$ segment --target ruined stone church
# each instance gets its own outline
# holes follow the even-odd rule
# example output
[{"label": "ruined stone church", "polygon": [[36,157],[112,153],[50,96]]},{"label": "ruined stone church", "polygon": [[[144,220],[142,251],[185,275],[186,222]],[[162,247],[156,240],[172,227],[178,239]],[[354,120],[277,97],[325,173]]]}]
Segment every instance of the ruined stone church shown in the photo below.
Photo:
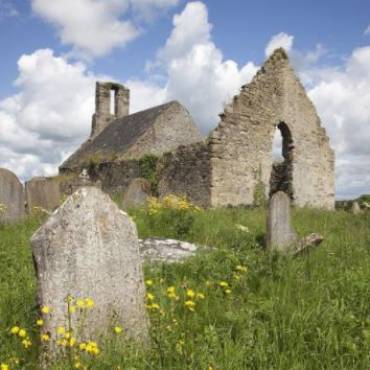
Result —
[{"label": "ruined stone church", "polygon": [[[279,189],[287,192],[295,205],[330,209],[334,209],[334,153],[329,144],[329,140],[313,105],[295,74],[283,49],[277,49],[268,59],[250,83],[242,87],[239,95],[235,96],[220,116],[221,121],[206,139],[202,139],[188,111],[179,102],[172,102],[130,115],[129,110],[129,91],[121,85],[110,83],[97,83],[96,96],[96,111],[93,117],[91,137],[77,151],[60,166],[60,174],[77,173],[91,170],[91,163],[94,163],[93,180],[99,180],[106,191],[124,190],[132,180],[140,176],[138,161],[146,154],[158,156],[157,168],[158,196],[170,193],[185,195],[193,202],[205,207],[222,206],[253,205],[262,194],[265,198]],[[283,139],[282,152],[284,160],[274,164],[272,156],[273,139],[276,129],[280,130]],[[109,111],[112,91],[114,95],[114,112]]]}]

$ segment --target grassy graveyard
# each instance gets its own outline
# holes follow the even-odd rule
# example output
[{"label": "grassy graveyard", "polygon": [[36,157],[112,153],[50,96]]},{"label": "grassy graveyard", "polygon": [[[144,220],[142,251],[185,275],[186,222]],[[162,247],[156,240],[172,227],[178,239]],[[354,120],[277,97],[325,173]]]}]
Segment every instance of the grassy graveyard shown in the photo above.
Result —
[{"label": "grassy graveyard", "polygon": [[[192,206],[185,201],[174,206],[153,200],[148,209],[137,209],[130,212],[137,225],[140,237],[158,236],[176,238],[214,247],[181,264],[145,266],[145,275],[147,294],[146,302],[151,324],[151,340],[145,347],[125,340],[124,329],[117,324],[109,337],[80,342],[77,328],[69,328],[68,324],[58,333],[60,356],[53,369],[239,369],[366,369],[370,367],[370,214],[352,215],[343,211],[329,212],[302,209],[293,211],[293,222],[298,235],[303,236],[311,232],[321,233],[326,240],[308,255],[294,258],[266,252],[261,248],[265,227],[265,210],[237,208],[202,210]],[[48,345],[48,333],[43,333],[36,303],[36,282],[29,240],[32,234],[43,221],[43,216],[36,215],[17,225],[0,225],[0,356],[1,370],[14,369],[38,369],[38,354],[41,348]],[[85,297],[74,297],[65,305],[71,309],[69,315],[88,315],[95,305]]]}]

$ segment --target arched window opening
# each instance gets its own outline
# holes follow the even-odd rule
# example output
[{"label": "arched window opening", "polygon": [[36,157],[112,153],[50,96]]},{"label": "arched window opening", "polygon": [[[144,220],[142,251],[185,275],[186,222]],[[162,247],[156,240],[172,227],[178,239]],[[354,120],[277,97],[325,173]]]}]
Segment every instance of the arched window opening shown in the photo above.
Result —
[{"label": "arched window opening", "polygon": [[293,165],[294,147],[292,135],[290,129],[284,122],[280,122],[276,127],[272,145],[272,156],[273,162],[270,181],[270,195],[278,191],[285,191],[293,200]]}]

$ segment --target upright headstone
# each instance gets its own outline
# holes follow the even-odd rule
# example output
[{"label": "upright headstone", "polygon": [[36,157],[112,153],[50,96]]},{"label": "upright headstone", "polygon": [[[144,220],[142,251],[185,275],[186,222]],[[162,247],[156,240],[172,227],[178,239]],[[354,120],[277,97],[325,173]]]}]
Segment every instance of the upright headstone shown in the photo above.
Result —
[{"label": "upright headstone", "polygon": [[60,204],[61,200],[61,195],[59,182],[56,178],[36,177],[26,182],[25,187],[27,209],[28,213],[32,213],[33,209],[36,207],[40,207],[48,211],[52,211],[57,208]]},{"label": "upright headstone", "polygon": [[[45,323],[44,330],[50,333],[55,340],[56,327],[67,325],[67,314],[66,297],[91,298],[95,303],[95,308],[88,312],[80,338],[87,340],[111,332],[114,325],[122,326],[129,337],[142,341],[146,340],[148,333],[148,322],[144,305],[145,291],[136,226],[128,216],[102,191],[94,187],[83,187],[70,196],[50,217],[44,225],[33,235],[31,240],[36,267],[38,284],[38,299],[40,306],[51,307],[51,314],[43,314]],[[72,316],[72,326],[78,327],[77,317],[75,312]],[[51,345],[52,353],[55,346]]]},{"label": "upright headstone", "polygon": [[6,169],[0,168],[0,222],[12,222],[20,220],[24,216],[25,212],[24,201],[24,193],[23,186],[15,174],[10,171]]},{"label": "upright headstone", "polygon": [[358,202],[356,201],[355,200],[352,204],[351,209],[352,214],[357,215],[361,213],[361,209]]},{"label": "upright headstone", "polygon": [[140,178],[136,178],[131,181],[128,187],[123,196],[123,205],[124,209],[134,208],[135,207],[139,207],[145,204],[150,194],[150,183],[146,179]]},{"label": "upright headstone", "polygon": [[289,197],[285,192],[279,191],[270,196],[267,220],[267,227],[266,244],[269,249],[275,248],[283,252],[287,252],[290,251],[290,247],[296,242],[297,236],[291,224],[291,202]]}]

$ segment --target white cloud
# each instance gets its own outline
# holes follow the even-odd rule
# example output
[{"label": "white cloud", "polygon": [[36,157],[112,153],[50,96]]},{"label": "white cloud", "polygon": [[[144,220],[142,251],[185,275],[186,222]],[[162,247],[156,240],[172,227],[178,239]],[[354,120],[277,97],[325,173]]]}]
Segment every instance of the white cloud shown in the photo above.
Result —
[{"label": "white cloud", "polygon": [[295,37],[286,33],[282,32],[278,34],[273,36],[268,43],[265,49],[265,53],[266,57],[270,56],[274,51],[275,49],[280,48],[284,48],[288,53],[292,49],[294,38]]},{"label": "white cloud", "polygon": [[197,1],[188,3],[183,11],[179,14],[174,16],[173,23],[173,29],[163,48],[158,52],[157,62],[165,71],[167,82],[165,88],[167,100],[176,99],[183,103],[191,112],[202,130],[205,134],[219,122],[218,114],[222,112],[224,104],[228,103],[232,96],[238,92],[241,86],[250,80],[258,68],[251,61],[240,68],[233,60],[225,60],[221,51],[216,46],[212,40],[211,35],[212,26],[209,22],[207,8],[202,2]]},{"label": "white cloud", "polygon": [[350,184],[358,184],[351,187],[359,192],[370,192],[370,183],[368,175],[364,176],[370,170],[370,88],[370,46],[355,49],[343,66],[321,69],[315,68],[314,85],[309,91],[309,95],[314,102],[327,129],[332,143],[336,151],[337,161],[337,190],[339,196],[348,196]]},{"label": "white cloud", "polygon": [[34,12],[56,27],[62,43],[74,46],[75,51],[95,57],[107,54],[114,48],[124,46],[138,36],[140,32],[140,27],[129,17],[128,13],[131,7],[135,13],[141,15],[145,18],[149,18],[158,11],[177,5],[178,0],[51,0],[32,0],[32,7]]},{"label": "white cloud", "polygon": [[369,25],[364,32],[364,35],[370,35],[370,25]]},{"label": "white cloud", "polygon": [[0,165],[11,169],[24,179],[34,175],[50,174],[51,170],[55,170],[65,156],[79,145],[88,136],[90,128],[90,118],[93,111],[94,99],[93,93],[96,77],[88,72],[83,64],[79,63],[71,64],[64,58],[54,56],[52,50],[44,49],[21,57],[18,62],[19,76],[16,82],[20,92],[0,102],[0,130],[2,134],[0,138]]}]

